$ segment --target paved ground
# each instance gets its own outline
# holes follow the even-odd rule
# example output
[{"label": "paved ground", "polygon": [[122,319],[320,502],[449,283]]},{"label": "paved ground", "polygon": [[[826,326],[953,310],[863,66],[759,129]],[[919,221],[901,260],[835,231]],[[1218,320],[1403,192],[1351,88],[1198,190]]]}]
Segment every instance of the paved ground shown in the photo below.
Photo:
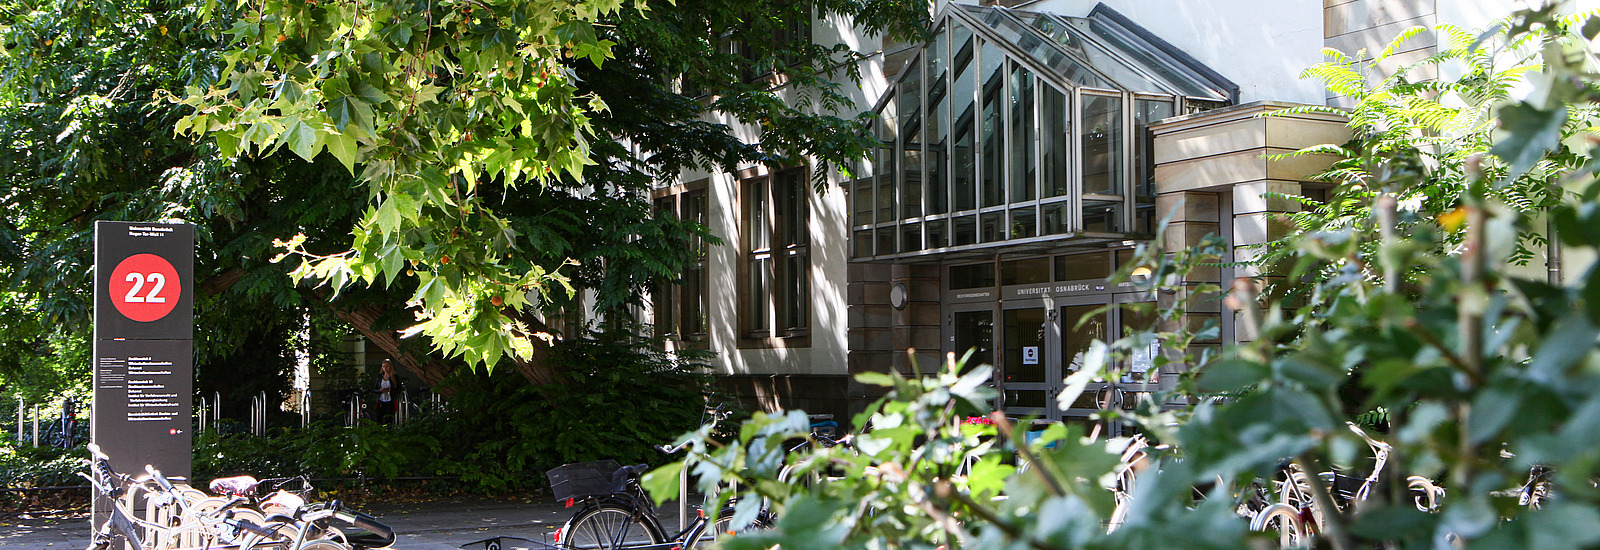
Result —
[{"label": "paved ground", "polygon": [[[546,497],[532,500],[445,499],[429,502],[366,506],[360,508],[396,530],[397,540],[393,547],[398,550],[454,550],[463,544],[499,536],[510,536],[549,541],[548,535],[560,527],[572,513]],[[0,550],[81,550],[89,544],[90,530],[86,514],[51,517],[0,518]],[[677,532],[677,505],[669,502],[658,510],[663,526],[670,532]],[[511,543],[505,550],[512,550],[517,546]]]}]

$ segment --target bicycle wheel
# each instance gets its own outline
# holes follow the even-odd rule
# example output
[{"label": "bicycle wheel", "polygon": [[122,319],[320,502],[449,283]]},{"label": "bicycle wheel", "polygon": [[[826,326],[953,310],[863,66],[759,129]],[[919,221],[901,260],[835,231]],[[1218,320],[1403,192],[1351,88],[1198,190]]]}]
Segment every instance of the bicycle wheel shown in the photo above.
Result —
[{"label": "bicycle wheel", "polygon": [[609,550],[633,546],[653,545],[665,542],[664,537],[655,526],[643,518],[641,513],[629,507],[613,504],[603,504],[579,512],[561,529],[558,542],[563,549],[602,549]]},{"label": "bicycle wheel", "polygon": [[771,528],[775,519],[769,511],[763,510],[747,525],[741,529],[732,529],[732,523],[735,507],[730,506],[725,508],[717,514],[717,519],[709,533],[711,540],[716,541],[741,534]]},{"label": "bicycle wheel", "polygon": [[1261,532],[1274,532],[1278,534],[1280,548],[1296,548],[1309,546],[1310,537],[1297,509],[1292,506],[1280,503],[1269,506],[1253,518],[1250,525],[1251,530]]},{"label": "bicycle wheel", "polygon": [[307,542],[298,549],[301,550],[351,550],[349,546],[340,543],[332,540],[322,539]]},{"label": "bicycle wheel", "polygon": [[237,541],[240,550],[291,550],[300,535],[300,527],[294,524],[283,522],[268,522],[259,525],[265,529],[266,533],[262,534],[246,531],[239,536]]}]

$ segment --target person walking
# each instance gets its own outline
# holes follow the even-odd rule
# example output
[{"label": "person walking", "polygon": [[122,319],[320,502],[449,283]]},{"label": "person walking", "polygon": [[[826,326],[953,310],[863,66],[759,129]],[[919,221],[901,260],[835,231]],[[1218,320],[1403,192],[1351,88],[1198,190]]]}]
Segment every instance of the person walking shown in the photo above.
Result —
[{"label": "person walking", "polygon": [[395,376],[391,360],[386,358],[382,361],[380,369],[380,376],[377,387],[379,396],[375,407],[374,416],[377,422],[385,424],[390,423],[394,416],[397,403],[394,398],[394,394],[398,387],[398,380]]}]

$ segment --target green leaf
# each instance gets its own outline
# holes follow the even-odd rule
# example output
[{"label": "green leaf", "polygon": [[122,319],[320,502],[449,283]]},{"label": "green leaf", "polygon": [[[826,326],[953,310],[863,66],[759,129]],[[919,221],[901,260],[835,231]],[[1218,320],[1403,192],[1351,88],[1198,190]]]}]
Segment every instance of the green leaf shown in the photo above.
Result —
[{"label": "green leaf", "polygon": [[1269,370],[1266,366],[1256,362],[1235,358],[1226,358],[1205,365],[1200,371],[1195,383],[1200,391],[1210,393],[1220,393],[1235,392],[1259,383],[1267,378]]},{"label": "green leaf", "polygon": [[348,126],[358,118],[356,107],[358,100],[348,95],[341,95],[328,100],[326,110],[336,131],[343,133]]},{"label": "green leaf", "polygon": [[866,385],[888,387],[894,387],[897,383],[897,378],[890,374],[879,372],[863,372],[855,374],[855,379],[859,382]]},{"label": "green leaf", "polygon": [[396,201],[391,199],[382,202],[373,216],[373,221],[377,226],[380,233],[387,234],[392,233],[398,229],[403,218],[401,213],[397,208]]},{"label": "green leaf", "polygon": [[1566,387],[1566,371],[1593,350],[1600,328],[1590,322],[1586,313],[1573,311],[1556,323],[1551,333],[1541,344],[1529,364],[1527,375],[1533,381],[1559,391]]},{"label": "green leaf", "polygon": [[1485,443],[1493,438],[1512,421],[1522,404],[1520,395],[1497,387],[1491,387],[1479,394],[1473,399],[1468,424],[1468,441],[1474,445]]},{"label": "green leaf", "polygon": [[307,161],[312,161],[320,150],[315,130],[296,117],[288,125],[283,136],[283,143],[298,156]]},{"label": "green leaf", "polygon": [[324,133],[327,150],[337,158],[346,168],[352,176],[355,172],[354,168],[358,149],[358,143],[354,137],[340,133]]},{"label": "green leaf", "polygon": [[681,460],[659,467],[644,474],[640,480],[640,484],[650,494],[656,505],[660,505],[679,496],[680,482],[681,477],[684,473],[686,462]]},{"label": "green leaf", "polygon": [[1498,185],[1508,184],[1527,172],[1549,152],[1559,148],[1562,136],[1561,131],[1567,120],[1567,110],[1565,106],[1550,110],[1542,110],[1528,104],[1518,103],[1503,107],[1498,111],[1501,127],[1505,134],[1490,151],[1511,165],[1508,175]]}]

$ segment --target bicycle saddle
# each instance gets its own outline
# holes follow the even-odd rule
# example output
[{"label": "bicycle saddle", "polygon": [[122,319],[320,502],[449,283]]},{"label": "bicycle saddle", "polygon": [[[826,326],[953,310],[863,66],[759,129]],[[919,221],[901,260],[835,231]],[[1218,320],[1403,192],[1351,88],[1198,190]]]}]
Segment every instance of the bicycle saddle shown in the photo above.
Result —
[{"label": "bicycle saddle", "polygon": [[631,478],[637,478],[649,470],[648,464],[637,464],[635,465],[620,467],[613,475],[613,481],[619,481]]},{"label": "bicycle saddle", "polygon": [[209,489],[214,493],[230,496],[254,496],[255,489],[259,482],[256,478],[246,475],[214,479],[209,485]]}]

